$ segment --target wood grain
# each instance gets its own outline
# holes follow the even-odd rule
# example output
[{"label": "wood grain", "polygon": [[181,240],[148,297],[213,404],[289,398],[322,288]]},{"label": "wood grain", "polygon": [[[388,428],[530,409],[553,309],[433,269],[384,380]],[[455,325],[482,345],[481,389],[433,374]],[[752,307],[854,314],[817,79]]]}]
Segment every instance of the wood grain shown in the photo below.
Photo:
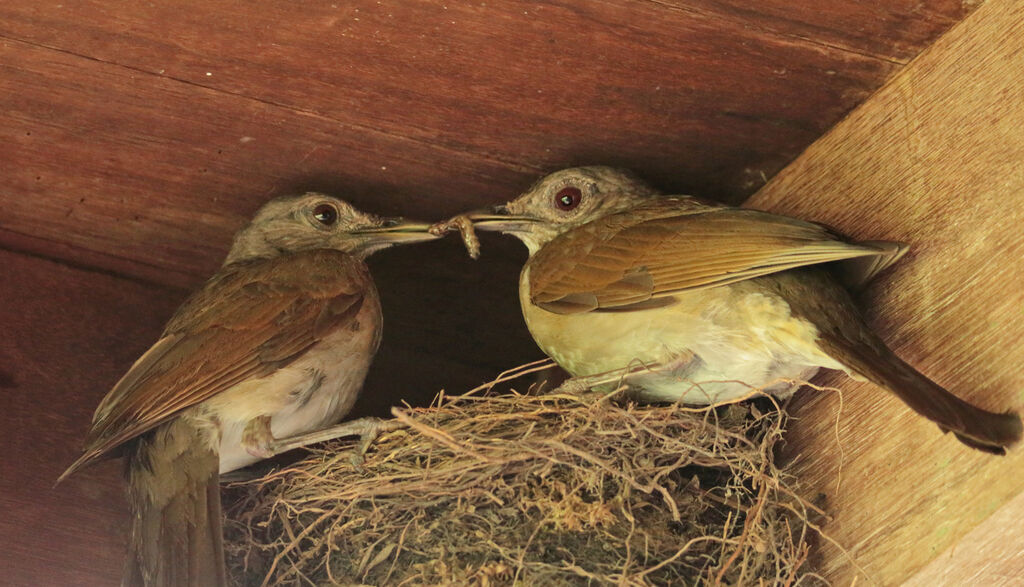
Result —
[{"label": "wood grain", "polygon": [[[1,162],[24,171],[6,195],[44,194],[64,211],[76,206],[59,173],[35,163],[62,161],[43,150],[54,137],[59,155],[72,154],[67,169],[88,165],[104,185],[134,184],[133,196],[123,202],[90,188],[91,207],[108,201],[140,222],[185,223],[156,209],[131,209],[140,192],[155,192],[176,211],[187,210],[199,193],[247,211],[245,198],[302,178],[332,176],[397,190],[386,198],[411,212],[491,199],[484,186],[520,187],[543,170],[587,161],[632,166],[674,188],[735,200],[748,194],[871,92],[897,67],[894,62],[750,26],[744,16],[678,10],[651,1],[453,3],[359,1],[342,3],[308,2],[298,11],[291,2],[250,2],[243,18],[236,2],[192,0],[173,4],[75,0],[47,5],[19,0],[0,5],[0,38],[7,38],[3,91],[12,107],[0,124],[23,131]],[[443,171],[449,177],[472,176],[472,182],[442,185],[430,179]],[[147,177],[133,177],[139,170],[152,168]],[[922,12],[919,20],[940,22]]]},{"label": "wood grain", "polygon": [[[307,189],[327,190],[373,212],[427,216],[454,213],[487,197],[492,185],[515,183],[523,174],[464,154],[448,153],[441,159],[430,147],[378,133],[354,136],[344,124],[152,75],[140,84],[121,67],[92,61],[10,40],[0,47],[0,93],[6,97],[0,130],[0,168],[7,170],[0,194],[4,212],[0,222],[0,245],[22,250],[48,252],[91,265],[180,287],[190,287],[214,270],[235,231],[272,195]],[[432,202],[424,195],[449,190],[452,196],[444,203]]]},{"label": "wood grain", "polygon": [[159,333],[163,320],[181,300],[181,293],[65,267],[51,262],[0,251],[4,277],[0,282],[0,398],[0,428],[3,432],[4,457],[0,461],[0,550],[3,554],[3,583],[10,585],[117,585],[124,554],[123,533],[127,520],[127,509],[122,489],[120,463],[107,462],[86,470],[55,489],[56,478],[79,453],[92,411],[106,391]]},{"label": "wood grain", "polygon": [[981,2],[943,0],[924,2],[913,0],[863,0],[856,2],[809,2],[797,0],[762,0],[755,2],[740,0],[656,0],[661,3],[683,10],[696,10],[711,16],[741,19],[747,21],[749,26],[791,37],[803,41],[905,63],[952,25],[961,20]]},{"label": "wood grain", "polygon": [[[1024,134],[1024,25],[1021,0],[991,0],[954,28],[751,198],[747,205],[825,222],[857,238],[899,240],[911,244],[911,253],[869,290],[865,300],[872,322],[894,350],[925,373],[964,398],[993,410],[1020,409],[1024,403],[1024,319],[1024,233],[1020,228],[1024,220]],[[843,394],[805,392],[798,399],[788,450],[809,489],[826,493],[834,519],[824,530],[846,548],[853,561],[827,543],[823,547],[826,575],[844,585],[860,573],[873,582],[889,586],[906,580],[947,551],[971,547],[969,533],[1024,492],[1024,451],[1019,447],[1004,458],[993,458],[967,449],[872,386],[837,380]],[[993,523],[988,532],[1011,539],[1016,534]],[[940,576],[933,562],[928,576]],[[1024,551],[1019,542],[1009,550]],[[980,566],[1000,564],[978,560]]]},{"label": "wood grain", "polygon": [[903,587],[931,587],[937,585],[983,585],[989,587],[1018,587],[1024,579],[1024,526],[1020,522],[1024,517],[1024,493],[1021,493],[964,536],[958,543],[952,545],[909,579],[903,583]]}]

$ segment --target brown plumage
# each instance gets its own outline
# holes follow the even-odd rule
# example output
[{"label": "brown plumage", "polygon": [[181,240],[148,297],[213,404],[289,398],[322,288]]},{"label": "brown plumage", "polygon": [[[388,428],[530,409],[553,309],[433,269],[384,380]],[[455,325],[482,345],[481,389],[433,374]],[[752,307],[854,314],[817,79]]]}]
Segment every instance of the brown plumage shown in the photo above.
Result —
[{"label": "brown plumage", "polygon": [[363,259],[373,252],[394,244],[431,240],[427,225],[380,218],[357,211],[343,201],[317,194],[271,200],[237,236],[223,267],[174,314],[157,342],[129,370],[102,401],[95,414],[83,454],[60,478],[123,447],[127,453],[128,496],[134,516],[124,583],[129,585],[176,586],[225,586],[220,519],[219,475],[273,454],[276,440],[324,428],[338,421],[351,408],[380,339],[381,313],[377,291]]},{"label": "brown plumage", "polygon": [[605,216],[561,234],[530,258],[530,280],[531,302],[549,311],[567,313],[625,307],[689,290],[720,286],[806,265],[879,255],[878,247],[843,242],[822,226],[758,211],[714,206],[690,198],[657,198],[640,204],[628,211]]},{"label": "brown plumage", "polygon": [[957,398],[895,356],[865,325],[842,283],[856,288],[901,257],[907,247],[895,242],[851,242],[821,225],[759,211],[722,206],[687,196],[663,196],[628,173],[602,166],[563,170],[544,178],[519,198],[494,210],[469,214],[477,229],[502,231],[522,239],[531,253],[520,277],[520,300],[528,327],[542,349],[575,376],[585,377],[635,368],[625,380],[649,399],[706,404],[746,396],[754,386],[781,396],[794,390],[786,380],[805,379],[822,367],[841,370],[891,391],[913,409],[974,448],[999,454],[1022,437],[1019,416],[985,411]]},{"label": "brown plumage", "polygon": [[228,585],[223,559],[218,452],[197,439],[203,438],[202,427],[185,417],[177,417],[163,424],[134,442],[127,455],[126,466],[129,505],[132,512],[129,549],[126,560],[123,584],[133,586],[167,587]]}]

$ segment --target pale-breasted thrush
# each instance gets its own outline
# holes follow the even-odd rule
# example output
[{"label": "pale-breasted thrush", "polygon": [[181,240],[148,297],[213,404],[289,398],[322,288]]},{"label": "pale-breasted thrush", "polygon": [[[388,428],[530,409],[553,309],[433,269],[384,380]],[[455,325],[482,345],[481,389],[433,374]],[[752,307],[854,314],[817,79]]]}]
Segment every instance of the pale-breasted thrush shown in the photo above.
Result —
[{"label": "pale-breasted thrush", "polygon": [[987,412],[956,397],[896,356],[865,324],[843,284],[861,284],[902,256],[905,246],[887,242],[852,242],[822,225],[760,211],[724,206],[689,196],[664,196],[628,172],[606,167],[584,167],[553,172],[507,205],[468,214],[476,229],[500,231],[515,236],[527,246],[530,255],[519,277],[520,300],[527,327],[542,350],[571,374],[581,378],[621,372],[623,381],[647,399],[707,405],[749,395],[754,387],[783,397],[822,367],[844,371],[855,379],[866,379],[898,396],[911,408],[974,448],[999,454],[1022,437],[1018,415]]},{"label": "pale-breasted thrush", "polygon": [[[128,493],[133,516],[125,583],[132,585],[189,586],[225,585],[218,472],[227,472],[304,443],[302,435],[335,424],[351,410],[381,338],[382,315],[378,294],[364,259],[373,252],[395,245],[434,239],[424,224],[384,218],[358,211],[342,200],[315,193],[270,200],[236,236],[222,268],[177,310],[157,342],[144,353],[98,405],[82,456],[61,477],[116,450],[127,454]],[[358,433],[365,428],[340,426],[338,433]]]}]

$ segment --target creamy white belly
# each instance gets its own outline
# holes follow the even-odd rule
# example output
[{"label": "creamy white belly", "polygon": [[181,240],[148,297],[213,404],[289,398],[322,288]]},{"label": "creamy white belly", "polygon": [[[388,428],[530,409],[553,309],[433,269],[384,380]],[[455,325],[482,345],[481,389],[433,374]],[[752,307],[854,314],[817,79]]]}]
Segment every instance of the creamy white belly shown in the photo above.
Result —
[{"label": "creamy white belly", "polygon": [[817,331],[811,323],[791,315],[786,301],[745,286],[725,286],[676,295],[674,304],[665,307],[623,312],[590,312],[575,314],[555,314],[530,304],[527,267],[520,278],[520,300],[527,325],[538,345],[551,357],[574,376],[586,376],[657,364],[651,371],[630,376],[628,383],[652,400],[705,404],[721,402],[745,396],[757,387],[778,395],[790,393],[794,388],[788,380],[810,378],[819,367],[842,368],[836,362],[819,351],[815,342]]},{"label": "creamy white belly", "polygon": [[350,326],[335,331],[289,365],[262,379],[247,381],[228,390],[203,405],[205,415],[213,420],[219,428],[220,473],[226,473],[261,460],[246,451],[241,442],[243,431],[250,420],[262,415],[271,415],[271,429],[274,437],[280,439],[324,428],[340,421],[349,411],[357,398],[380,339],[381,311],[376,296],[366,296],[363,306]]}]

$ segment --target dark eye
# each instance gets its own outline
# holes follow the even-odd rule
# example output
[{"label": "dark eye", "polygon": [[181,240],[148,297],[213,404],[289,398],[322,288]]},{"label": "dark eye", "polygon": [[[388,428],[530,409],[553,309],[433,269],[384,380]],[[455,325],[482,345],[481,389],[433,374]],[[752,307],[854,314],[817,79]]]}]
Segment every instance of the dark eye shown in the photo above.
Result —
[{"label": "dark eye", "polygon": [[331,226],[338,220],[338,212],[336,208],[329,204],[319,204],[313,211],[313,216],[317,221],[326,226]]},{"label": "dark eye", "polygon": [[561,210],[566,211],[574,209],[580,204],[582,197],[582,192],[578,188],[569,186],[559,190],[555,196],[555,206]]}]

